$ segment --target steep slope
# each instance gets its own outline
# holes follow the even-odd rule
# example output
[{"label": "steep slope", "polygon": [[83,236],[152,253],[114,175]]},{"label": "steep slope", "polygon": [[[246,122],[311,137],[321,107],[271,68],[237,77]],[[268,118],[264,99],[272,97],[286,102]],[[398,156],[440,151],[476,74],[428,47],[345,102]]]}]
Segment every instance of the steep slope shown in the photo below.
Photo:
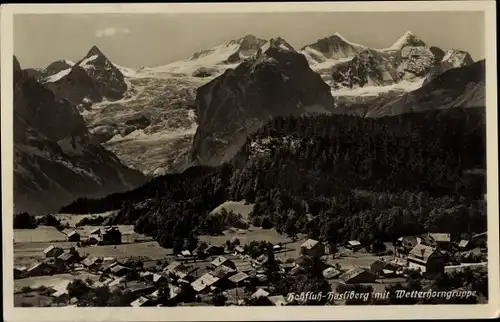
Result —
[{"label": "steep slope", "polygon": [[35,79],[24,72],[16,58],[14,58],[14,195],[15,211],[46,212],[55,211],[62,205],[82,196],[98,197],[114,192],[132,189],[145,182],[147,177],[122,165],[116,156],[92,141],[83,119],[76,109],[66,100],[59,99]]},{"label": "steep slope", "polygon": [[254,56],[246,60],[234,69],[229,69],[222,75],[202,87],[198,88],[195,102],[196,116],[199,124],[193,142],[192,158],[198,163],[206,165],[212,165],[229,160],[244,142],[247,136],[258,129],[272,117],[283,115],[298,115],[311,112],[328,113],[333,109],[334,102],[327,84],[322,81],[321,77],[310,69],[304,56],[297,52],[281,38],[277,38],[270,41],[268,48],[265,52],[261,50]]},{"label": "steep slope", "polygon": [[436,64],[424,81],[425,84],[430,81],[439,75],[451,69],[470,65],[474,63],[473,59],[469,53],[461,50],[457,50],[451,49],[453,50],[447,50],[445,54],[443,51],[442,57]]},{"label": "steep slope", "polygon": [[366,115],[368,117],[377,117],[395,115],[411,112],[418,112],[436,109],[446,109],[458,107],[485,107],[485,61],[481,60],[471,65],[448,70],[427,83],[420,88],[395,99],[370,108]]}]

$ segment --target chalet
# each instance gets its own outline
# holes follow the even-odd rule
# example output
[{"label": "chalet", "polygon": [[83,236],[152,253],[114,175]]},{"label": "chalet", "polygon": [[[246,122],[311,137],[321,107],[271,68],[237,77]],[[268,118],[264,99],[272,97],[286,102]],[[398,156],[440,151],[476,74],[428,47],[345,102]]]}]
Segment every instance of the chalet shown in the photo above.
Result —
[{"label": "chalet", "polygon": [[85,241],[86,244],[91,245],[96,245],[100,244],[102,240],[100,236],[96,235],[90,235]]},{"label": "chalet", "polygon": [[254,268],[253,267],[251,262],[249,261],[238,261],[236,262],[235,263],[235,268],[238,272],[242,272],[247,273],[253,271]]},{"label": "chalet", "polygon": [[335,268],[331,267],[330,267],[326,269],[322,272],[323,277],[327,279],[332,279],[337,277],[341,275],[341,272]]},{"label": "chalet", "polygon": [[92,270],[96,270],[99,268],[102,261],[103,260],[99,258],[94,256],[88,256],[81,262],[87,269]]},{"label": "chalet", "polygon": [[205,254],[206,254],[209,256],[213,256],[220,255],[224,254],[224,248],[220,246],[212,245],[211,245],[205,250]]},{"label": "chalet", "polygon": [[235,263],[223,256],[219,256],[211,262],[211,265],[215,268],[220,267],[218,266],[224,265],[233,269],[235,269],[236,268]]},{"label": "chalet", "polygon": [[105,227],[103,234],[102,232],[101,240],[101,244],[108,245],[117,245],[122,243],[122,235],[118,227],[115,226]]},{"label": "chalet", "polygon": [[152,285],[137,281],[132,281],[128,283],[126,283],[125,289],[133,295],[136,296],[143,296],[152,292],[152,291],[156,288]]},{"label": "chalet", "polygon": [[178,267],[184,264],[178,261],[174,261],[165,267],[164,272],[166,272],[174,274]]},{"label": "chalet", "polygon": [[79,233],[75,231],[72,231],[67,234],[68,241],[71,241],[76,242],[80,241],[81,237]]},{"label": "chalet", "polygon": [[229,267],[224,265],[220,265],[211,272],[211,275],[217,277],[222,280],[228,277],[236,272],[235,269]]},{"label": "chalet", "polygon": [[483,248],[487,246],[487,232],[483,232],[472,236],[471,241],[475,247],[479,247]]},{"label": "chalet", "polygon": [[249,279],[249,275],[243,272],[239,272],[234,275],[230,276],[228,280],[237,286],[241,285],[243,283],[248,279]]},{"label": "chalet", "polygon": [[62,254],[64,252],[62,248],[51,245],[44,250],[44,254],[46,258],[55,258]]},{"label": "chalet", "polygon": [[410,250],[422,242],[422,238],[418,236],[404,236],[399,238],[398,239],[396,243],[396,244],[401,247],[405,250],[409,251]]},{"label": "chalet", "polygon": [[381,260],[376,260],[370,264],[370,272],[376,275],[381,275],[383,272],[384,267],[385,269],[386,263],[386,262]]},{"label": "chalet", "polygon": [[123,277],[119,277],[121,278],[116,278],[112,280],[112,281],[107,284],[110,290],[112,291],[119,288],[124,285],[126,284],[126,279]]},{"label": "chalet", "polygon": [[259,288],[256,292],[251,295],[251,298],[255,299],[262,298],[262,297],[267,298],[270,294],[270,293],[266,291],[261,288]]},{"label": "chalet", "polygon": [[319,257],[324,255],[325,253],[325,248],[323,244],[319,241],[313,239],[309,239],[301,245],[301,250],[302,254],[308,255],[314,257]]},{"label": "chalet", "polygon": [[282,248],[282,246],[278,244],[277,245],[273,245],[273,251],[274,251],[276,252],[281,250]]},{"label": "chalet", "polygon": [[260,256],[253,260],[253,262],[256,266],[260,266],[264,265],[268,262],[269,258],[270,257],[266,254],[265,254],[260,255]]},{"label": "chalet", "polygon": [[372,283],[374,283],[376,279],[376,276],[367,270],[364,269],[360,267],[355,267],[341,275],[339,278],[340,281],[346,284]]},{"label": "chalet", "polygon": [[353,250],[351,251],[356,251],[363,248],[362,244],[357,240],[350,240],[352,241],[348,241],[345,247],[348,249]]},{"label": "chalet", "polygon": [[26,276],[27,272],[27,267],[25,266],[14,266],[14,279],[24,278]]},{"label": "chalet", "polygon": [[69,252],[64,252],[56,258],[57,260],[65,264],[71,264],[76,262],[77,260],[76,256],[73,253]]},{"label": "chalet", "polygon": [[46,275],[52,273],[53,270],[51,266],[46,263],[42,262],[37,262],[28,268],[26,272],[27,276],[39,276]]},{"label": "chalet", "polygon": [[183,250],[182,252],[181,250],[181,255],[185,257],[189,257],[192,256],[190,251],[188,250]]},{"label": "chalet", "polygon": [[243,247],[239,246],[236,246],[234,249],[237,254],[244,254],[244,252],[245,252]]},{"label": "chalet", "polygon": [[423,273],[435,273],[442,272],[444,268],[444,262],[443,258],[441,254],[436,248],[421,244],[413,248],[408,255],[407,259],[409,268],[416,269],[420,270]]},{"label": "chalet", "polygon": [[169,280],[164,275],[156,273],[153,273],[152,275],[152,279],[153,283],[157,284],[161,284],[166,282]]},{"label": "chalet", "polygon": [[461,251],[465,251],[469,249],[472,245],[471,241],[469,240],[462,239],[457,245],[457,248]]},{"label": "chalet", "polygon": [[90,232],[90,235],[101,235],[101,228],[99,227],[94,229]]},{"label": "chalet", "polygon": [[450,246],[451,242],[451,235],[447,233],[429,233],[428,236],[431,240],[433,244],[428,246],[436,246],[442,248],[447,248]]},{"label": "chalet", "polygon": [[124,276],[132,272],[132,269],[128,267],[124,266],[120,264],[117,264],[110,268],[110,273],[115,276],[120,277]]},{"label": "chalet", "polygon": [[280,266],[283,270],[283,271],[288,272],[294,268],[295,267],[295,263],[293,262],[288,262],[284,263],[281,263]]},{"label": "chalet", "polygon": [[290,270],[290,275],[298,275],[304,272],[305,272],[305,270],[302,266],[298,265],[295,266],[295,267]]},{"label": "chalet", "polygon": [[61,291],[55,291],[55,292],[51,294],[51,298],[52,297],[57,301],[61,302],[69,299],[69,296],[67,292]]},{"label": "chalet", "polygon": [[198,279],[191,283],[191,286],[196,293],[201,293],[209,290],[212,285],[216,284],[219,280],[219,278],[215,277],[210,274],[207,273],[202,276]]},{"label": "chalet", "polygon": [[[168,299],[171,300],[175,299],[181,292],[182,291],[181,288],[172,284],[168,284],[169,295]],[[160,290],[155,290],[154,292],[146,296],[149,298],[155,301],[159,299],[160,295]]]},{"label": "chalet", "polygon": [[155,306],[155,305],[154,301],[146,297],[142,296],[131,302],[130,306],[131,305],[133,307],[146,307]]},{"label": "chalet", "polygon": [[275,306],[285,306],[287,305],[287,301],[285,299],[283,295],[278,295],[274,296],[269,296],[267,297],[270,302]]}]

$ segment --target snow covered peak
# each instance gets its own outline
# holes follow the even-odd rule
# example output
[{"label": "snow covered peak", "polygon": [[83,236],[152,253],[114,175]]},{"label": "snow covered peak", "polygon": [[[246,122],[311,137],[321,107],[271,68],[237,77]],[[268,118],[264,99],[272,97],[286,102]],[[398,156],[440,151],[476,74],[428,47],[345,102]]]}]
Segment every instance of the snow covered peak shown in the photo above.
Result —
[{"label": "snow covered peak", "polygon": [[397,50],[401,50],[403,47],[408,46],[418,47],[421,46],[426,46],[426,44],[420,39],[410,31],[406,31],[391,47],[384,49],[388,51]]},{"label": "snow covered peak", "polygon": [[456,68],[472,64],[474,62],[472,58],[468,52],[461,50],[453,49],[449,49],[451,50],[447,50],[444,56],[441,61],[441,63],[444,63],[448,64],[450,68]]},{"label": "snow covered peak", "polygon": [[280,37],[274,37],[276,38],[271,38],[267,44],[263,46],[262,51],[264,52],[268,50],[268,49],[272,47],[281,50],[287,51],[291,51],[295,52],[295,50],[287,41]]},{"label": "snow covered peak", "polygon": [[104,56],[104,55],[100,49],[98,47],[94,45],[89,51],[85,57],[86,58],[93,56]]},{"label": "snow covered peak", "polygon": [[337,32],[333,34],[331,38],[339,38],[337,39],[349,45],[356,47],[363,48],[367,48],[366,46],[352,42],[347,39],[342,35],[338,32]]}]

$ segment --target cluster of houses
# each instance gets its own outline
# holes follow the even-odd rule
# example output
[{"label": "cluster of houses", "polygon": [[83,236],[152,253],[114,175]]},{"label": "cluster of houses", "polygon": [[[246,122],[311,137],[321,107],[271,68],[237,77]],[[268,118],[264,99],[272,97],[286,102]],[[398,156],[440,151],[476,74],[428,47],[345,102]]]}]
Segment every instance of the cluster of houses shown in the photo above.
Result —
[{"label": "cluster of houses", "polygon": [[[227,305],[244,305],[252,300],[258,300],[259,303],[278,306],[287,305],[286,294],[271,294],[265,267],[270,258],[266,253],[253,259],[246,254],[243,247],[235,246],[228,255],[223,246],[212,245],[202,249],[181,252],[178,259],[167,264],[156,263],[139,267],[120,262],[113,258],[102,258],[91,256],[82,259],[74,249],[66,251],[52,245],[43,251],[47,260],[38,263],[27,269],[15,268],[15,277],[22,277],[48,274],[53,274],[54,269],[69,269],[73,271],[83,270],[93,274],[98,280],[88,286],[93,288],[107,286],[112,291],[119,289],[128,291],[134,300],[129,304],[133,307],[167,305],[175,305],[180,302],[192,302],[205,303],[217,292],[222,292],[228,298]],[[425,274],[442,273],[447,262],[444,253],[454,246],[462,251],[485,246],[486,234],[478,234],[467,242],[452,243],[448,234],[426,234],[421,236],[401,237],[396,244],[392,260],[377,259],[365,267],[354,266],[347,270],[337,265],[331,265],[324,260],[320,260],[322,275],[327,279],[335,279],[344,284],[375,283],[378,279],[404,275],[409,269]],[[283,262],[276,258],[279,273],[293,276],[307,271],[307,264],[311,257],[324,259],[328,252],[328,247],[318,240],[308,239],[301,246],[301,257]],[[95,229],[91,235],[99,235],[101,243],[118,242],[118,237],[104,237],[109,232],[113,236],[113,229]],[[64,287],[59,287],[53,291],[58,300],[64,299],[71,305],[78,305],[76,300],[66,298],[68,294]],[[364,247],[358,241],[349,241],[345,247],[355,251]],[[241,289],[250,284],[257,290],[252,294],[245,294]],[[210,257],[209,263],[194,260],[201,257],[202,252],[205,258]],[[281,245],[274,245],[273,250],[277,252],[281,250]]]}]

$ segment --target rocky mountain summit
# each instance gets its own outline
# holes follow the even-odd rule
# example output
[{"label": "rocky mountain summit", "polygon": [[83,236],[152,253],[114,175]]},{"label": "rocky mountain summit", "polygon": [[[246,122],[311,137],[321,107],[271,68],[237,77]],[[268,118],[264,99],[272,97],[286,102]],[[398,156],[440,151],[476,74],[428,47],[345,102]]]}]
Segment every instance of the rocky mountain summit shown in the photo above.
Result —
[{"label": "rocky mountain summit", "polygon": [[193,141],[192,158],[196,163],[205,164],[217,164],[228,160],[234,155],[244,142],[248,134],[253,133],[272,117],[286,115],[297,115],[311,113],[328,113],[332,111],[334,102],[329,86],[323,82],[320,76],[311,70],[305,57],[299,53],[282,38],[274,38],[269,41],[268,45],[260,50],[253,56],[244,61],[234,69],[228,69],[223,74],[197,90],[195,105],[198,127]]},{"label": "rocky mountain summit", "polygon": [[41,72],[42,74],[39,78],[43,84],[53,92],[57,97],[67,99],[81,110],[85,109],[93,103],[100,102],[105,99],[110,100],[117,100],[122,98],[127,89],[127,85],[124,79],[122,72],[94,45],[85,56],[79,61],[73,64],[68,61],[64,60],[57,61],[51,64]]}]

